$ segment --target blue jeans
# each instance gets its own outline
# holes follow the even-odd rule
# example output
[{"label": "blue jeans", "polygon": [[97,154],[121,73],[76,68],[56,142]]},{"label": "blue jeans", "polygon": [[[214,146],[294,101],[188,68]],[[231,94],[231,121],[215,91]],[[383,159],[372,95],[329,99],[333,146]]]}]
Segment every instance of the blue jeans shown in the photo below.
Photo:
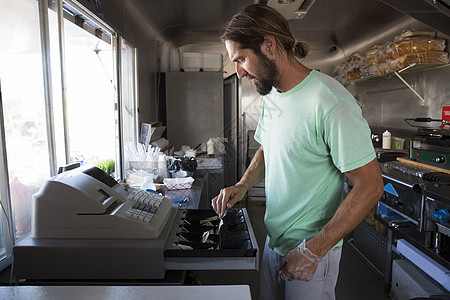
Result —
[{"label": "blue jeans", "polygon": [[319,300],[335,300],[335,288],[338,276],[342,247],[336,247],[330,250],[324,258],[320,261],[312,279],[308,282],[298,280],[286,281],[281,279],[277,268],[282,256],[278,254],[268,247],[268,238],[266,241],[262,261],[260,265],[260,277],[258,295],[258,300],[287,300],[296,299]]}]

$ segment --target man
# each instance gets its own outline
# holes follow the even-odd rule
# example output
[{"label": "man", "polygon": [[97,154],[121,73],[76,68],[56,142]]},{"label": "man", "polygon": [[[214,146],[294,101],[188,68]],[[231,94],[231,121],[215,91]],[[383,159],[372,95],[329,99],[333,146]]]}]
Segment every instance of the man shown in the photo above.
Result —
[{"label": "man", "polygon": [[[308,69],[295,58],[304,58],[308,51],[306,44],[295,40],[285,19],[269,6],[255,4],[246,7],[229,21],[222,36],[231,61],[235,62],[236,72],[239,78],[247,77],[252,80],[258,92],[264,96],[261,115],[255,137],[261,145],[244,175],[236,185],[223,189],[212,201],[212,206],[221,218],[231,206],[242,199],[249,188],[265,177],[266,186],[266,206],[265,223],[268,235],[260,268],[259,299],[334,299],[334,291],[338,274],[342,239],[361,222],[380,197],[383,189],[381,174],[370,138],[370,130],[355,100],[345,88],[332,78],[315,70]],[[354,187],[343,201],[342,192],[344,174],[352,181]]]}]

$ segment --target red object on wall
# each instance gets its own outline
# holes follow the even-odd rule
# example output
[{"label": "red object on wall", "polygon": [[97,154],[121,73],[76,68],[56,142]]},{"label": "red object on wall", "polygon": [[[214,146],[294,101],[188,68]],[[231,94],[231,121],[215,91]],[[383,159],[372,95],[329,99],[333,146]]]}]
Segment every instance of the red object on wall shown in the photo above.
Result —
[{"label": "red object on wall", "polygon": [[443,121],[447,121],[447,123],[448,124],[444,125],[446,122],[442,122],[443,128],[449,129],[450,127],[450,106],[443,106],[442,109],[442,119]]}]

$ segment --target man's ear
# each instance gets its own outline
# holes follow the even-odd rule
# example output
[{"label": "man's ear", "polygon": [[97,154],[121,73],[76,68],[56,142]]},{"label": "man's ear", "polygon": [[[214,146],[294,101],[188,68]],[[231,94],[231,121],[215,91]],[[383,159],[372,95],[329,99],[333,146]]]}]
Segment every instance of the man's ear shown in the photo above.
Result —
[{"label": "man's ear", "polygon": [[276,42],[274,37],[270,35],[266,35],[264,39],[264,41],[261,47],[263,48],[261,50],[265,53],[267,57],[273,57],[276,53]]}]

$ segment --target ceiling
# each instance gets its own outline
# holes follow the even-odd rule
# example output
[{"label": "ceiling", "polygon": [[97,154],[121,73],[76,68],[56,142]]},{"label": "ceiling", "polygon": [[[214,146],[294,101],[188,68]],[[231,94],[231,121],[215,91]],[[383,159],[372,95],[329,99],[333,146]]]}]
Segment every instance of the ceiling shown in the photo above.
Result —
[{"label": "ceiling", "polygon": [[[290,20],[289,24],[295,38],[309,43],[312,50],[309,60],[315,61],[315,65],[334,65],[340,60],[354,52],[363,50],[375,44],[391,40],[403,30],[416,29],[430,29],[430,26],[400,11],[399,4],[406,2],[402,0],[316,0],[304,18],[300,19]],[[244,7],[255,2],[253,0],[129,0],[125,4],[125,9],[133,20],[140,23],[159,40],[171,42],[175,47],[185,48],[201,46],[225,50],[220,40],[220,35],[227,21]],[[421,5],[432,0],[407,0],[409,4],[417,3],[412,7],[412,11],[429,8],[417,8]],[[450,30],[450,26],[441,26],[444,32]],[[448,23],[450,17],[444,16],[444,25]],[[435,16],[427,12],[432,20]],[[202,51],[206,49],[195,48]],[[435,25],[431,20],[430,24]]]},{"label": "ceiling", "polygon": [[[219,36],[226,23],[234,14],[247,5],[252,4],[253,0],[129,0],[136,3],[164,39],[171,41],[177,46],[195,43],[220,42]],[[396,20],[404,18],[406,15],[379,0],[341,0],[337,1],[323,0],[316,0],[307,14],[303,19],[289,21],[290,26],[296,38],[305,40],[314,43],[345,43],[347,39],[343,36],[362,35],[364,30],[372,31],[374,27],[381,27],[386,24],[397,23]],[[423,2],[427,0],[411,0],[407,2]],[[392,2],[396,0],[386,0]]]}]

